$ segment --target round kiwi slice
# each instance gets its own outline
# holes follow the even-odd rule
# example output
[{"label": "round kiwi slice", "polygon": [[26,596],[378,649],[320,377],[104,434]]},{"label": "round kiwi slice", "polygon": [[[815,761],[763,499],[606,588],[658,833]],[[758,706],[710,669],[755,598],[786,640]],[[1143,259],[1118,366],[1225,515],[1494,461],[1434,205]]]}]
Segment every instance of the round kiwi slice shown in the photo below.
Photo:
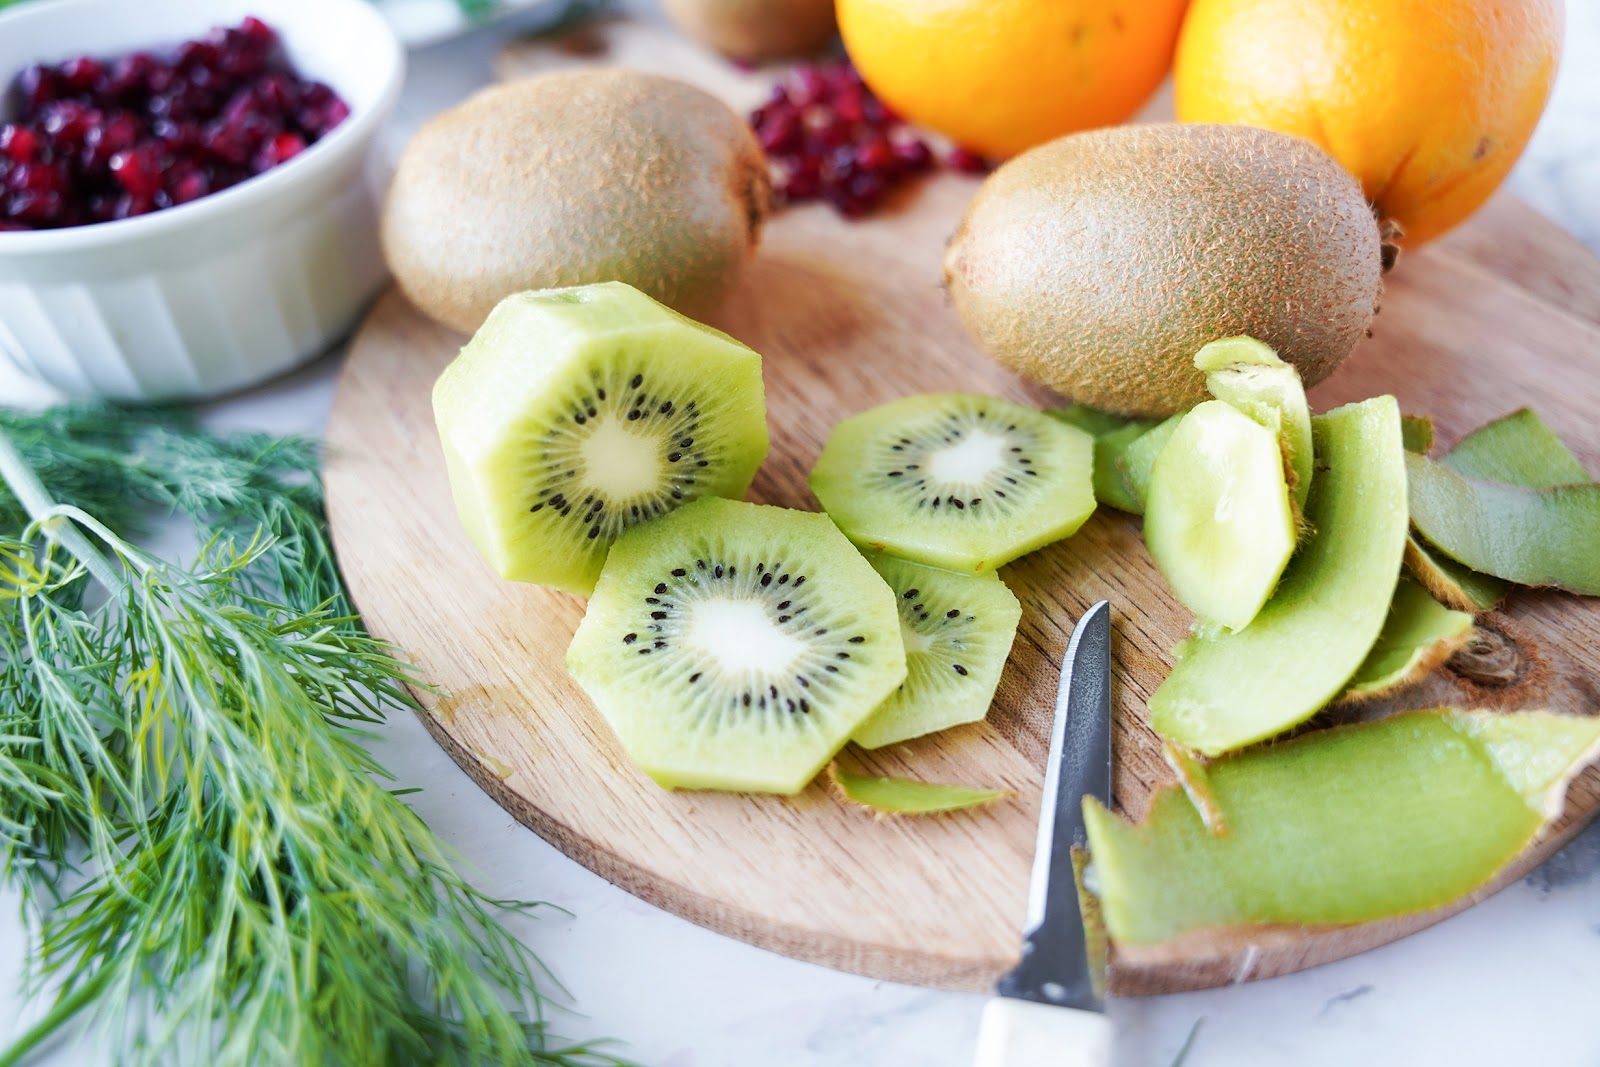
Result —
[{"label": "round kiwi slice", "polygon": [[909,396],[848,418],[837,424],[810,476],[810,485],[826,511],[852,539],[864,547],[943,568],[974,573],[988,571],[1076,531],[1094,510],[1092,435],[1041,413],[995,397],[963,393]]},{"label": "round kiwi slice", "polygon": [[980,721],[986,716],[1020,621],[1021,605],[1013,593],[993,574],[979,576],[933,568],[888,556],[874,557],[872,565],[896,595],[908,671],[906,680],[853,735],[853,741],[866,748],[876,748],[965,723]]},{"label": "round kiwi slice", "polygon": [[615,731],[627,753],[661,786],[793,794],[809,783],[863,721],[907,676],[894,595],[826,516],[708,497],[627,533],[614,546],[569,650],[567,666]]},{"label": "round kiwi slice", "polygon": [[473,541],[499,575],[585,594],[592,589],[608,550],[621,531],[703,495],[742,496],[768,447],[760,356],[729,337],[685,318],[621,282],[518,294],[503,301],[435,384],[434,410],[459,515]]},{"label": "round kiwi slice", "polygon": [[1279,435],[1221,400],[1201,403],[1186,415],[1153,465],[1143,533],[1149,553],[1179,601],[1200,617],[1238,631],[1249,623],[1271,595],[1296,545],[1296,522],[1286,478]]}]

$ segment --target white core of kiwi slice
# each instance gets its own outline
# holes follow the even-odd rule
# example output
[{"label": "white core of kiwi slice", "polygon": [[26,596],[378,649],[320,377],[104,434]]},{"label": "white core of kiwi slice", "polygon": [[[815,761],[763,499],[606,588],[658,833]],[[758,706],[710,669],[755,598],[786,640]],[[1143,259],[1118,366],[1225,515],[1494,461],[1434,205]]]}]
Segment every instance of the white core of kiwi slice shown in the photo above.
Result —
[{"label": "white core of kiwi slice", "polygon": [[826,516],[707,497],[662,519],[632,528],[616,541],[568,653],[568,667],[615,731],[630,756],[657,782],[667,787],[793,793],[805,787],[868,715],[907,677],[894,594]]},{"label": "white core of kiwi slice", "polygon": [[1270,596],[1296,545],[1296,521],[1284,472],[1279,435],[1223,401],[1212,400],[1195,407],[1179,425],[1153,465],[1145,517],[1144,536],[1148,550],[1179,601],[1203,619],[1237,631],[1247,626]]},{"label": "white core of kiwi slice", "polygon": [[702,495],[742,496],[768,448],[759,355],[716,331],[690,321],[621,282],[575,288],[518,294],[503,301],[435,385],[434,408],[458,512],[475,545],[501,576],[587,594],[592,588],[610,545],[623,531]]},{"label": "white core of kiwi slice", "polygon": [[870,562],[895,594],[908,669],[906,681],[855,731],[852,739],[864,748],[877,748],[958,725],[982,720],[987,714],[1020,621],[1021,606],[1014,594],[995,576],[966,574],[924,566],[889,556],[877,556]]},{"label": "white core of kiwi slice", "polygon": [[811,486],[827,512],[853,540],[865,548],[956,571],[985,572],[1076,531],[1093,511],[1093,437],[1084,431],[1008,401],[976,394],[950,393],[908,397],[840,421],[811,473]]}]

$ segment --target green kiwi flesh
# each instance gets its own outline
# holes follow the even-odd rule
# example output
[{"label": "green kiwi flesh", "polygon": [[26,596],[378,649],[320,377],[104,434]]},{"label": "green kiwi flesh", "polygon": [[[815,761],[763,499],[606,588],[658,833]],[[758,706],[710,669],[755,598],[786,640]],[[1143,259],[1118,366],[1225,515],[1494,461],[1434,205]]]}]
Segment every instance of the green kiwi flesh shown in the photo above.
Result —
[{"label": "green kiwi flesh", "polygon": [[1085,814],[1094,880],[1111,939],[1124,945],[1153,945],[1196,931],[1358,923],[1415,913],[1450,903],[1485,885],[1559,815],[1569,779],[1596,757],[1600,719],[1535,712],[1432,710],[1401,713],[1378,721],[1317,731],[1220,759],[1206,767],[1207,784],[1229,827],[1227,835],[1212,834],[1181,790],[1171,786],[1151,797],[1145,817],[1135,825],[1086,798]]},{"label": "green kiwi flesh", "polygon": [[1177,599],[1202,619],[1236,631],[1247,627],[1271,595],[1295,548],[1297,524],[1285,475],[1280,436],[1276,428],[1269,429],[1222,400],[1205,401],[1188,413],[1154,463],[1145,513],[1144,540],[1152,558]]},{"label": "green kiwi flesh", "polygon": [[946,569],[974,573],[990,571],[1022,555],[1075,532],[1095,509],[1093,439],[1088,433],[1011,402],[979,394],[945,393],[907,397],[842,420],[835,428],[811,473],[810,485],[824,509],[852,539],[868,551],[880,551]]},{"label": "green kiwi flesh", "polygon": [[1312,418],[1318,469],[1305,513],[1313,533],[1304,538],[1273,595],[1247,628],[1233,633],[1209,629],[1178,645],[1176,666],[1149,700],[1153,725],[1160,735],[1209,757],[1271,737],[1304,721],[1341,693],[1376,642],[1386,620],[1397,583],[1408,527],[1406,470],[1398,406],[1392,396],[1381,396]]},{"label": "green kiwi flesh", "polygon": [[1346,689],[1343,699],[1364,700],[1379,697],[1419,681],[1467,643],[1473,631],[1473,615],[1467,612],[1454,610],[1437,601],[1422,585],[1403,576],[1397,587],[1388,617],[1376,643]]},{"label": "green kiwi flesh", "polygon": [[1112,460],[1130,491],[1130,501],[1135,505],[1125,509],[1135,514],[1143,514],[1149,495],[1154,464],[1183,421],[1186,413],[1178,413],[1166,419],[1121,447],[1119,453],[1113,453]]},{"label": "green kiwi flesh", "polygon": [[437,381],[433,393],[434,412],[458,514],[475,546],[500,576],[585,594],[592,589],[610,546],[623,531],[700,496],[743,496],[768,449],[760,356],[729,337],[685,318],[621,282],[516,294],[503,301]]},{"label": "green kiwi flesh", "polygon": [[845,771],[834,765],[829,773],[839,794],[849,803],[866,807],[885,815],[925,815],[940,814],[982,806],[1013,795],[1008,789],[987,789],[956,784],[934,783],[895,777],[863,775]]},{"label": "green kiwi flesh", "polygon": [[1250,337],[1234,337],[1208,343],[1195,355],[1196,368],[1206,373],[1208,389],[1215,398],[1226,402],[1280,435],[1285,462],[1292,473],[1291,485],[1296,513],[1303,511],[1313,475],[1312,437],[1309,408],[1299,373],[1268,346]]},{"label": "green kiwi flesh", "polygon": [[1022,616],[1020,602],[997,576],[967,574],[930,567],[881,554],[869,561],[896,596],[907,665],[907,680],[852,734],[852,740],[870,750],[958,725],[982,720],[987,714]]},{"label": "green kiwi flesh", "polygon": [[625,533],[613,548],[567,654],[567,665],[635,762],[662,787],[794,794],[804,788],[863,722],[907,677],[894,594],[825,515],[707,497]]},{"label": "green kiwi flesh", "polygon": [[1152,420],[1131,420],[1082,405],[1073,405],[1045,412],[1050,416],[1091,434],[1094,438],[1094,490],[1097,502],[1133,514],[1143,514],[1143,499],[1135,491],[1124,470],[1123,461],[1127,447],[1156,426]]}]

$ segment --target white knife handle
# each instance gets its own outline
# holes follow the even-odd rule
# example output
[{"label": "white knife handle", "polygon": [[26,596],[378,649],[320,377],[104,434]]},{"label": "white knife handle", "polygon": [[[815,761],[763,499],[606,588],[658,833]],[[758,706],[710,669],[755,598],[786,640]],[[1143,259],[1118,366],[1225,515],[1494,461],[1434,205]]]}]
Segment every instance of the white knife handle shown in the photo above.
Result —
[{"label": "white knife handle", "polygon": [[975,1067],[1109,1067],[1111,1061],[1112,1025],[1104,1013],[1055,1006],[1005,997],[996,997],[987,1003],[981,1020]]}]

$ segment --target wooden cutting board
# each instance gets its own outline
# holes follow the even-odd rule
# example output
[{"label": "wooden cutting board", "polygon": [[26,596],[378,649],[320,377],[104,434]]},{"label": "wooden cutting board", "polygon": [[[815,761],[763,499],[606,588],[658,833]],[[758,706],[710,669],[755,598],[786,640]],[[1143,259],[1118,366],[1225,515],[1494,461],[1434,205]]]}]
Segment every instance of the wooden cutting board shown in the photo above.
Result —
[{"label": "wooden cutting board", "polygon": [[[1149,563],[1134,518],[1103,509],[1074,538],[1022,559],[1001,572],[1024,604],[1023,623],[988,722],[851,758],[872,772],[1014,789],[1015,798],[988,809],[944,818],[878,820],[837,803],[820,784],[793,798],[664,792],[633,767],[563,665],[564,650],[584,608],[580,598],[496,579],[457,526],[431,418],[429,388],[464,339],[428,321],[393,292],[381,300],[355,341],[339,383],[330,423],[327,486],[336,547],[355,598],[373,631],[405,648],[438,691],[420,693],[425,724],[456,761],[510,813],[577,860],[638,896],[713,929],[785,954],[876,977],[949,988],[984,989],[1016,961],[1058,665],[1071,626],[1085,607],[1105,597],[1115,605],[1116,804],[1134,818],[1144,813],[1152,790],[1171,780],[1144,710],[1190,620]],[[758,501],[814,510],[804,477],[836,419],[906,393],[959,389],[990,392],[1042,407],[1060,401],[987,362],[972,348],[940,287],[940,253],[978,182],[943,174],[923,182],[868,222],[848,223],[821,206],[787,211],[772,221],[755,264],[717,324],[764,354],[773,449],[750,495]],[[1319,409],[1389,391],[1411,412],[1433,415],[1445,442],[1520,405],[1533,405],[1594,470],[1600,470],[1600,261],[1518,201],[1502,196],[1457,234],[1403,260],[1391,278],[1371,339],[1312,398]],[[1600,601],[1523,590],[1483,620],[1480,646],[1387,707],[1490,706],[1600,714]],[[1122,994],[1184,990],[1286,973],[1391,941],[1467,906],[1469,902],[1396,921],[1338,928],[1272,930],[1225,943],[1211,941],[1114,956],[1111,987]],[[623,22],[568,46],[532,45],[503,58],[511,71],[607,57],[695,79],[744,107],[762,93],[766,78],[740,74],[659,30]],[[1573,834],[1600,804],[1600,771],[1574,783],[1567,818],[1474,900],[1521,876]]]}]

